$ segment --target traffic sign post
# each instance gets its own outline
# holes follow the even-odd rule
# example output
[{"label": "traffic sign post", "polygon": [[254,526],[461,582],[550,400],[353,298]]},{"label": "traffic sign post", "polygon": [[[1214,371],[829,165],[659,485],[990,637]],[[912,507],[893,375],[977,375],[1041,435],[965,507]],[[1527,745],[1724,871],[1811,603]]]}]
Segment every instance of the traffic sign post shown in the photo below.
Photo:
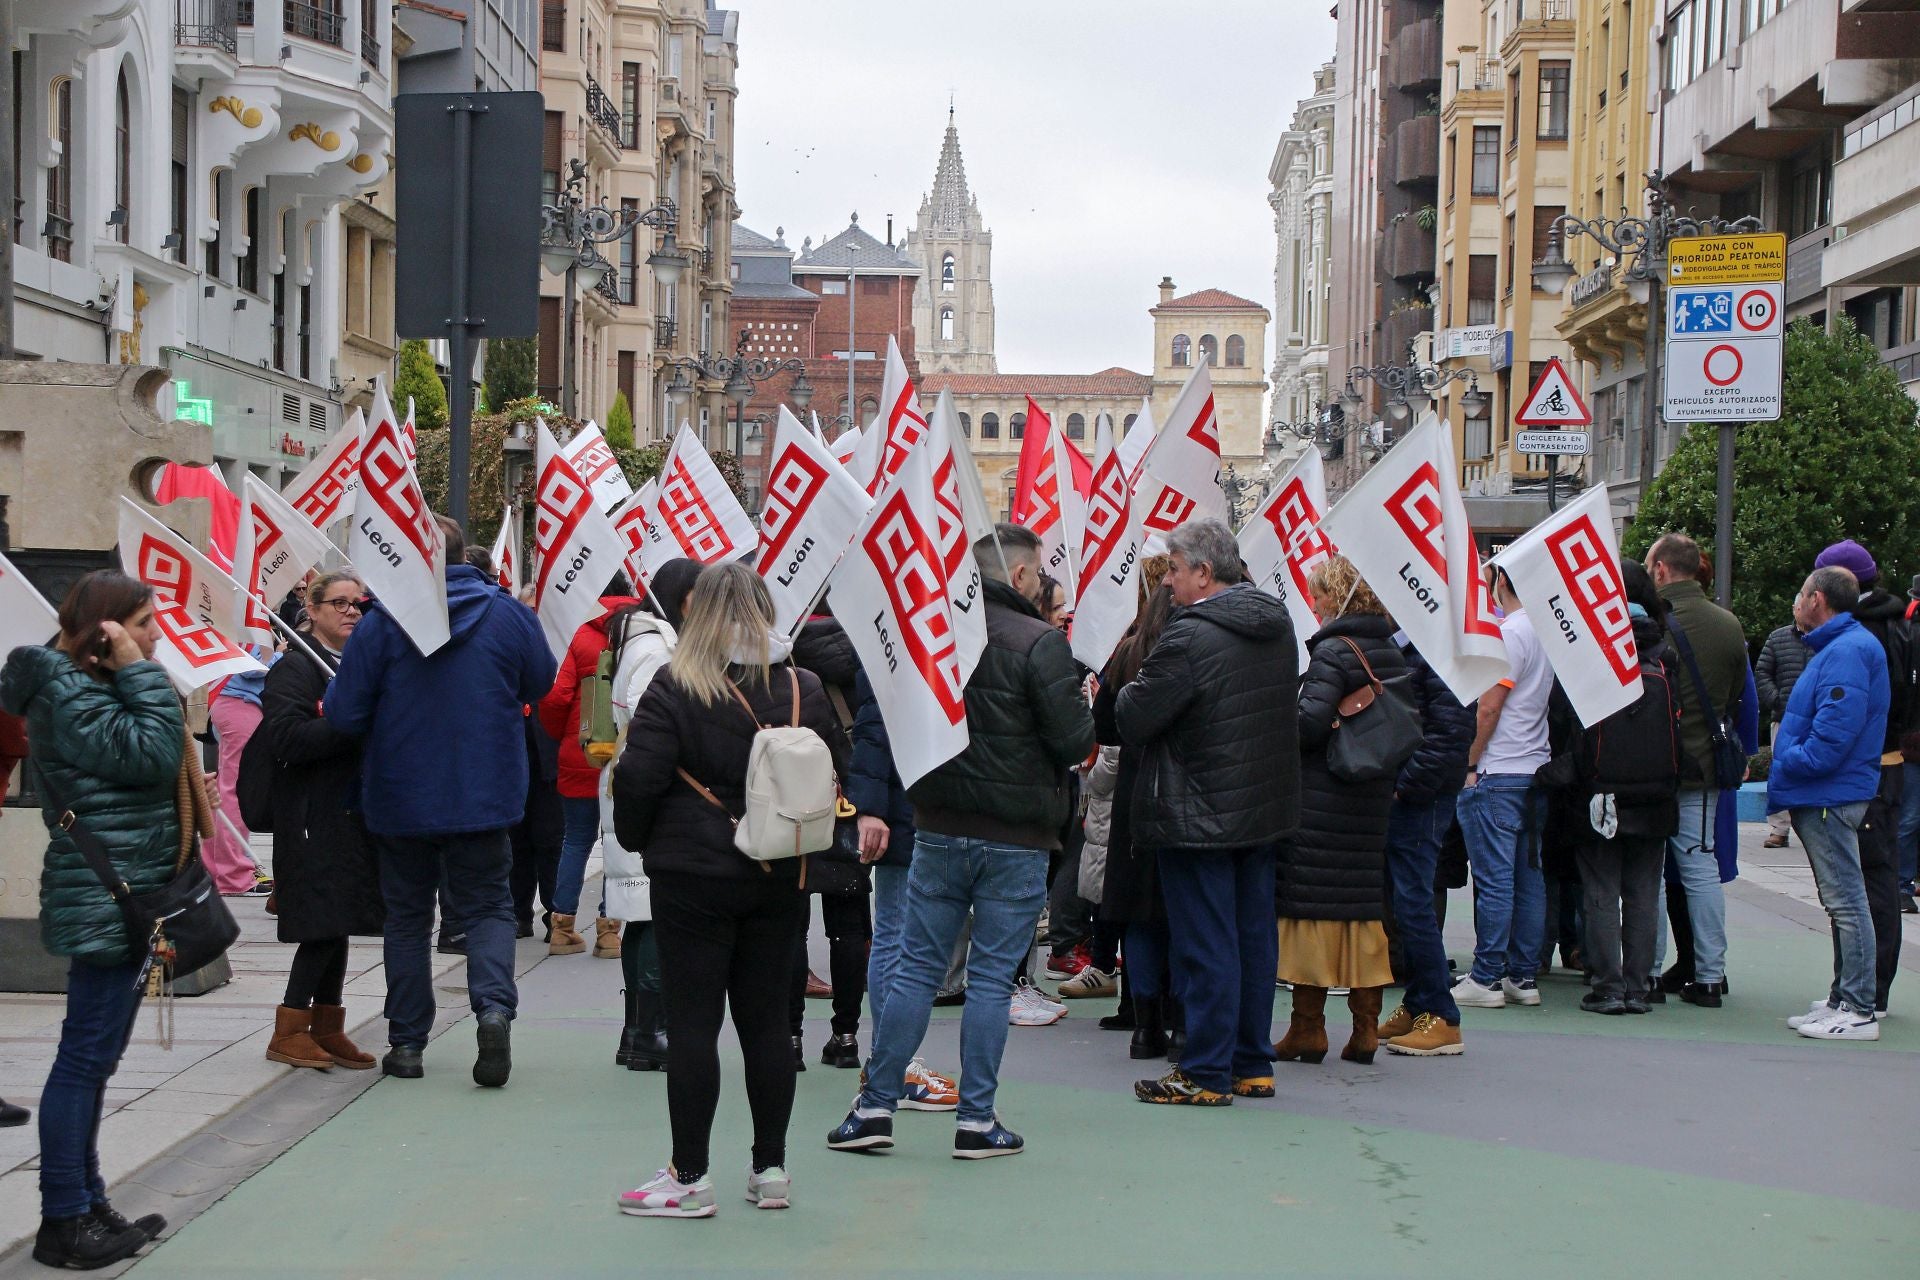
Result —
[{"label": "traffic sign post", "polygon": [[1548,482],[1547,497],[1550,512],[1557,509],[1557,473],[1561,455],[1587,456],[1591,451],[1590,432],[1573,428],[1591,428],[1591,414],[1559,357],[1551,357],[1512,419],[1516,426],[1534,429],[1518,431],[1514,438],[1518,453],[1547,456]]}]

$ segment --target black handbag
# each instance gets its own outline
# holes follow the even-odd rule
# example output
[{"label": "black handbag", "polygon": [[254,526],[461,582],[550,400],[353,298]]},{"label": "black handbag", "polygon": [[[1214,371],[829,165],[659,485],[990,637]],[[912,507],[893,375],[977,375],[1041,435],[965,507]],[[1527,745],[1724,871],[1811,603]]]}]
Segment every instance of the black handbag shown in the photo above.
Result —
[{"label": "black handbag", "polygon": [[143,957],[142,982],[156,969],[162,987],[219,959],[239,939],[240,929],[199,857],[197,844],[164,887],[142,894],[134,894],[114,866],[106,847],[60,798],[43,771],[39,776],[39,787],[44,797],[61,810],[57,825],[72,839],[86,862],[121,911],[135,956]]},{"label": "black handbag", "polygon": [[1395,778],[1422,741],[1421,719],[1410,693],[1411,675],[1402,675],[1385,682],[1376,677],[1360,646],[1349,637],[1338,637],[1352,649],[1366,677],[1366,683],[1343,698],[1326,754],[1329,772],[1339,780],[1359,784]]}]

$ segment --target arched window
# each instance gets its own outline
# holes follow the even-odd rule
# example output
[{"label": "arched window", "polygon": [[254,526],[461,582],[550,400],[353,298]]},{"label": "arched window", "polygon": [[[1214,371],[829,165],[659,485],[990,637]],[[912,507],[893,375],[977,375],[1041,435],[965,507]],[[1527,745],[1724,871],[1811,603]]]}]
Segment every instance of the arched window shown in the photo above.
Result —
[{"label": "arched window", "polygon": [[60,152],[53,166],[48,170],[46,184],[46,217],[44,231],[47,256],[63,262],[71,262],[72,236],[74,151],[72,130],[73,110],[72,79],[63,76],[50,89],[50,130],[53,140],[60,144]]},{"label": "arched window", "polygon": [[1009,437],[1014,440],[1019,440],[1023,438],[1026,416],[1024,412],[1016,412],[1009,418]]},{"label": "arched window", "polygon": [[1124,418],[1123,430],[1131,430],[1137,419],[1139,414],[1129,414]]},{"label": "arched window", "polygon": [[980,426],[980,438],[985,439],[997,439],[1000,434],[1000,422],[997,414],[990,412],[982,415]]},{"label": "arched window", "polygon": [[1202,362],[1210,366],[1215,366],[1218,362],[1218,344],[1214,335],[1208,334],[1202,336],[1199,342],[1199,357]]},{"label": "arched window", "polygon": [[1068,438],[1074,440],[1084,440],[1086,431],[1085,420],[1082,414],[1076,412],[1069,415],[1067,419],[1066,428]]},{"label": "arched window", "polygon": [[972,422],[969,414],[963,412],[958,415],[963,435],[972,436]]},{"label": "arched window", "polygon": [[118,241],[124,244],[129,242],[129,226],[131,218],[132,190],[131,158],[132,152],[130,98],[125,68],[119,74],[116,90],[115,139],[115,204],[118,220],[113,230]]},{"label": "arched window", "polygon": [[1246,360],[1246,346],[1244,338],[1240,335],[1236,334],[1228,337],[1225,348],[1225,363],[1227,367],[1244,367]]},{"label": "arched window", "polygon": [[952,341],[954,337],[954,311],[950,308],[943,308],[940,317],[940,337],[942,341]]},{"label": "arched window", "polygon": [[943,255],[941,277],[941,285],[942,291],[952,292],[955,288],[955,259],[953,253],[949,252]]},{"label": "arched window", "polygon": [[860,420],[863,425],[875,419],[878,412],[878,403],[876,399],[870,396],[861,398],[860,405]]},{"label": "arched window", "polygon": [[1173,338],[1171,346],[1171,364],[1175,367],[1187,367],[1190,362],[1190,340],[1187,334],[1178,334]]}]

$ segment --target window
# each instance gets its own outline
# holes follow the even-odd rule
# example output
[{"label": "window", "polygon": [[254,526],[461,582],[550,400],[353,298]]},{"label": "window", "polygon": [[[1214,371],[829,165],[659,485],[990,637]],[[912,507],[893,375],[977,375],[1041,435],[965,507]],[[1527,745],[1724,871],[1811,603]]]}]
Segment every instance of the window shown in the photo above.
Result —
[{"label": "window", "polygon": [[541,297],[538,305],[536,393],[548,398],[558,397],[561,341],[561,300],[556,297]]},{"label": "window", "polygon": [[827,279],[822,281],[822,296],[844,296],[847,292],[847,281],[838,279]]},{"label": "window", "polygon": [[701,304],[700,323],[700,343],[699,350],[702,354],[713,351],[712,338],[712,302],[704,299]]},{"label": "window", "polygon": [[[637,298],[637,275],[639,262],[638,247],[638,225],[636,224],[620,237],[618,255],[618,272],[615,289],[621,303],[627,305],[634,305]],[[623,216],[631,216],[627,211],[638,212],[638,201],[634,199],[622,199],[620,203]],[[630,406],[633,399],[629,396]]]},{"label": "window", "polygon": [[621,142],[625,149],[637,149],[639,142],[639,97],[641,78],[641,70],[639,64],[628,62],[622,64],[621,81]]},{"label": "window", "polygon": [[1499,194],[1499,151],[1500,129],[1496,126],[1476,126],[1473,131],[1471,195],[1475,197],[1491,197]]},{"label": "window", "polygon": [[1533,211],[1532,236],[1533,255],[1529,262],[1529,278],[1531,274],[1530,263],[1546,258],[1553,223],[1565,213],[1565,206],[1541,206],[1535,205]]},{"label": "window", "polygon": [[1016,412],[1009,418],[1009,439],[1018,440],[1023,439],[1026,416],[1024,412]]},{"label": "window", "polygon": [[1131,430],[1138,418],[1138,414],[1129,414],[1124,418],[1123,430]]},{"label": "window", "polygon": [[1517,71],[1509,77],[1509,107],[1507,123],[1509,151],[1517,145],[1521,121],[1520,111],[1521,101],[1520,75]]},{"label": "window", "polygon": [[1075,412],[1068,415],[1066,423],[1067,437],[1072,440],[1084,440],[1086,432],[1085,418],[1081,413]]},{"label": "window", "polygon": [[1187,367],[1190,362],[1190,340],[1187,334],[1179,334],[1172,339],[1171,348],[1171,364],[1175,367]]},{"label": "window", "polygon": [[715,99],[707,98],[705,105],[705,136],[709,141],[717,138],[717,104]]},{"label": "window", "polygon": [[189,143],[192,125],[192,94],[176,86],[172,91],[171,123],[170,196],[170,220],[169,231],[174,241],[171,251],[173,259],[182,265],[187,261],[186,234],[188,222],[189,180]]},{"label": "window", "polygon": [[265,233],[261,223],[262,188],[256,186],[247,188],[243,198],[244,224],[242,229],[247,238],[247,249],[240,259],[237,283],[240,288],[250,293],[259,294],[259,270],[261,258],[261,242]]},{"label": "window", "polygon": [[224,280],[226,267],[226,243],[230,230],[228,215],[229,197],[232,180],[232,170],[224,169],[214,174],[209,185],[209,196],[212,216],[216,224],[214,238],[205,242],[204,273],[217,280]]},{"label": "window", "polygon": [[1691,81],[1691,14],[1688,8],[1682,8],[1669,16],[1665,29],[1664,45],[1666,54],[1665,86],[1670,92],[1682,88]]},{"label": "window", "polygon": [[861,399],[861,419],[870,424],[877,418],[878,410],[878,401],[873,397],[869,396]]},{"label": "window", "polygon": [[1751,36],[1766,22],[1776,15],[1786,0],[1744,0],[1743,10],[1742,31],[1743,36]]},{"label": "window", "polygon": [[565,52],[564,34],[566,13],[565,0],[541,0],[541,25],[542,49],[546,51]]},{"label": "window", "polygon": [[1199,342],[1199,356],[1202,363],[1211,366],[1218,365],[1218,343],[1214,335],[1208,334],[1202,336]]},{"label": "window", "polygon": [[861,279],[859,283],[860,292],[865,295],[883,295],[889,293],[889,280],[885,277],[871,277]]},{"label": "window", "polygon": [[271,360],[274,367],[284,372],[286,361],[285,335],[286,331],[286,271],[273,273],[271,292],[272,331],[271,336]]},{"label": "window", "polygon": [[564,113],[548,111],[544,115],[541,191],[543,203],[557,203],[561,189],[561,173],[564,167]]},{"label": "window", "polygon": [[128,244],[132,202],[132,182],[130,101],[126,76],[123,68],[118,78],[116,89],[115,128],[115,206],[119,219],[112,232],[121,244]]},{"label": "window", "polygon": [[1244,367],[1246,363],[1246,344],[1243,336],[1237,334],[1228,336],[1225,346],[1225,366],[1230,367]]},{"label": "window", "polygon": [[971,437],[972,433],[972,422],[970,414],[962,412],[958,416],[963,435]]},{"label": "window", "polygon": [[11,53],[12,87],[12,124],[11,151],[13,166],[12,238],[15,243],[22,243],[24,217],[24,200],[22,192],[22,122],[25,116],[24,94],[25,82],[24,53],[15,50]]},{"label": "window", "polygon": [[1806,234],[1826,224],[1829,218],[1830,196],[1829,171],[1826,148],[1821,146],[1793,160],[1786,181],[1786,231],[1790,239]]},{"label": "window", "polygon": [[1543,62],[1539,66],[1538,137],[1543,140],[1566,140],[1568,136],[1570,64],[1566,62]]},{"label": "window", "polygon": [[943,308],[940,315],[940,337],[942,341],[949,342],[954,341],[954,311],[950,308]]},{"label": "window", "polygon": [[54,166],[48,171],[45,238],[49,256],[63,262],[71,261],[72,235],[72,186],[73,164],[72,113],[72,79],[63,77],[53,89],[52,135],[59,148]]},{"label": "window", "polygon": [[1505,292],[1510,297],[1514,289],[1515,267],[1517,244],[1516,215],[1509,214],[1506,219],[1505,248]]},{"label": "window", "polygon": [[982,415],[980,425],[980,438],[985,439],[997,439],[1000,434],[1000,422],[997,414],[990,412]]},{"label": "window", "polygon": [[941,276],[942,282],[942,291],[952,292],[955,287],[955,261],[953,253],[949,252],[943,255]]},{"label": "window", "polygon": [[667,51],[668,55],[666,75],[677,80],[682,74],[684,54],[684,37],[677,33],[670,36]]}]

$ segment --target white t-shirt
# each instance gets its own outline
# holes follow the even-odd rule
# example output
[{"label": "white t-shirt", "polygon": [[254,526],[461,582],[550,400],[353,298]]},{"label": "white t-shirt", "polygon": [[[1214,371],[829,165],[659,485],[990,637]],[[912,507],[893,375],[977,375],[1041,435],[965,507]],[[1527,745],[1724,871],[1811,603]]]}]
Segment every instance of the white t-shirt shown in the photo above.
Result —
[{"label": "white t-shirt", "polygon": [[1547,717],[1553,674],[1533,626],[1524,610],[1515,610],[1502,619],[1501,628],[1510,667],[1509,677],[1498,682],[1509,691],[1498,721],[1477,767],[1480,775],[1503,774],[1530,775],[1550,760]]}]

